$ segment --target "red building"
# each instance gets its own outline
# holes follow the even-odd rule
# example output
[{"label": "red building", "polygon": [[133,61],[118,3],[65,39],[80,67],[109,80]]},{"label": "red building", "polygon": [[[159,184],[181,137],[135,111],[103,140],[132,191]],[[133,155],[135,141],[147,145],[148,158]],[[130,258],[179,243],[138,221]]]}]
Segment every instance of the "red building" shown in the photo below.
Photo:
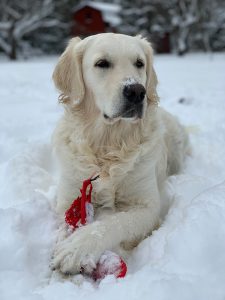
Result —
[{"label": "red building", "polygon": [[[72,36],[77,36],[84,37],[95,34],[107,32],[117,32],[116,28],[118,28],[121,23],[120,13],[121,9],[120,5],[100,2],[86,1],[82,1],[82,3],[76,6],[73,10],[72,17],[73,18],[72,33],[71,31]],[[169,32],[164,33],[162,34],[156,30],[151,33],[151,40],[157,53],[170,53],[170,36]]]},{"label": "red building", "polygon": [[120,24],[120,16],[119,18],[120,7],[119,5],[106,3],[87,1],[75,7],[73,11],[73,18],[74,24],[72,28],[72,36],[86,36],[99,33],[106,32],[116,32],[116,26]]}]

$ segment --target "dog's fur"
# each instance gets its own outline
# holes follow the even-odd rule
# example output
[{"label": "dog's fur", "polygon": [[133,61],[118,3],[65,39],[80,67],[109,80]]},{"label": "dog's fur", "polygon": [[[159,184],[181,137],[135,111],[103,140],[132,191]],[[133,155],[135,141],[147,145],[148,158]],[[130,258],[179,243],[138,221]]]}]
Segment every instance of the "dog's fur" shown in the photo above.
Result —
[{"label": "dog's fur", "polygon": [[[73,38],[59,60],[54,72],[53,77],[56,86],[61,92],[60,100],[64,103],[65,113],[57,127],[54,136],[54,144],[60,163],[61,176],[58,190],[57,207],[58,213],[62,215],[71,204],[74,198],[78,196],[82,181],[94,174],[100,174],[100,178],[93,183],[93,201],[95,212],[95,221],[77,230],[57,243],[52,265],[65,273],[78,273],[82,267],[88,271],[94,268],[102,253],[106,250],[120,251],[121,247],[126,248],[135,245],[150,233],[158,225],[160,210],[160,192],[167,177],[172,174],[179,172],[188,150],[188,138],[183,128],[173,116],[158,107],[158,98],[156,88],[157,80],[153,65],[153,53],[150,43],[139,36],[135,37],[119,34],[106,33],[89,37],[83,40]],[[145,87],[146,93],[143,103],[143,117],[123,117],[124,97],[122,91],[125,85],[137,83]],[[106,58],[111,63],[109,68],[99,68],[95,62]],[[137,59],[141,59],[144,65],[138,69],[135,64]]]}]

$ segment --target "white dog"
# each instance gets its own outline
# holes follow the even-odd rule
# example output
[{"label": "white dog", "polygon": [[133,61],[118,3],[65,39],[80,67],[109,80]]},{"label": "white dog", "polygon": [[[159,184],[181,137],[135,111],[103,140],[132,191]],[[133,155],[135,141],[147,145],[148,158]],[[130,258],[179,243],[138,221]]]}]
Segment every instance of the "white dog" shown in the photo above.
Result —
[{"label": "white dog", "polygon": [[54,72],[53,77],[56,86],[61,92],[60,100],[64,103],[65,113],[57,127],[54,136],[54,144],[60,163],[61,177],[58,190],[57,209],[58,213],[64,215],[65,211],[79,194],[79,190],[83,181],[95,173],[100,173],[100,179],[94,182],[92,202],[95,210],[95,221],[77,230],[57,243],[52,265],[65,273],[78,273],[82,267],[91,272],[104,250],[112,250],[118,253],[121,248],[127,249],[135,245],[152,232],[159,222],[160,206],[160,192],[166,179],[170,175],[178,172],[189,149],[188,144],[188,138],[183,128],[173,116],[158,107],[158,98],[156,88],[157,80],[153,65],[153,53],[150,43],[139,36],[135,37],[120,34],[104,33],[83,39],[73,38],[59,60]]}]

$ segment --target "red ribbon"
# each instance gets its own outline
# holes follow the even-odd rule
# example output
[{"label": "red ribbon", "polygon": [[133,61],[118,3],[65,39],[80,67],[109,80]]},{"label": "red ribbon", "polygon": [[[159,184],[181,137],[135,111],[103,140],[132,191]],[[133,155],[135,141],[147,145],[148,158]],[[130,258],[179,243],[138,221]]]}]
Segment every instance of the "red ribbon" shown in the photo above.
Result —
[{"label": "red ribbon", "polygon": [[[75,229],[79,227],[81,225],[85,225],[87,220],[86,219],[87,216],[86,211],[86,203],[90,203],[91,201],[92,185],[91,181],[93,181],[94,180],[90,178],[88,179],[83,181],[82,189],[80,189],[81,195],[76,198],[73,202],[71,206],[65,213],[65,219],[66,223]],[[89,186],[89,191],[87,195],[87,190]]]}]

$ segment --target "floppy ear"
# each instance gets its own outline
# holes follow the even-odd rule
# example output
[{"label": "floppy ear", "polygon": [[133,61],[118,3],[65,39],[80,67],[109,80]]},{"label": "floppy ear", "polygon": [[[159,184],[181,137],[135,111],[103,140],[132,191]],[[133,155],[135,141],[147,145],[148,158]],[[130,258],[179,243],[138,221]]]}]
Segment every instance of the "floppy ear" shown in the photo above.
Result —
[{"label": "floppy ear", "polygon": [[147,98],[150,103],[158,105],[159,99],[156,88],[158,83],[158,81],[156,73],[153,66],[153,50],[151,44],[145,39],[140,37],[141,39],[142,44],[144,48],[145,53],[147,60],[147,81],[146,90]]},{"label": "floppy ear", "polygon": [[82,73],[82,54],[81,49],[79,52],[79,45],[82,40],[78,37],[71,39],[66,49],[59,59],[57,64],[53,73],[53,78],[55,85],[61,92],[59,99],[60,102],[65,103],[70,103],[75,105],[80,103],[84,97],[84,93],[85,91]]}]

